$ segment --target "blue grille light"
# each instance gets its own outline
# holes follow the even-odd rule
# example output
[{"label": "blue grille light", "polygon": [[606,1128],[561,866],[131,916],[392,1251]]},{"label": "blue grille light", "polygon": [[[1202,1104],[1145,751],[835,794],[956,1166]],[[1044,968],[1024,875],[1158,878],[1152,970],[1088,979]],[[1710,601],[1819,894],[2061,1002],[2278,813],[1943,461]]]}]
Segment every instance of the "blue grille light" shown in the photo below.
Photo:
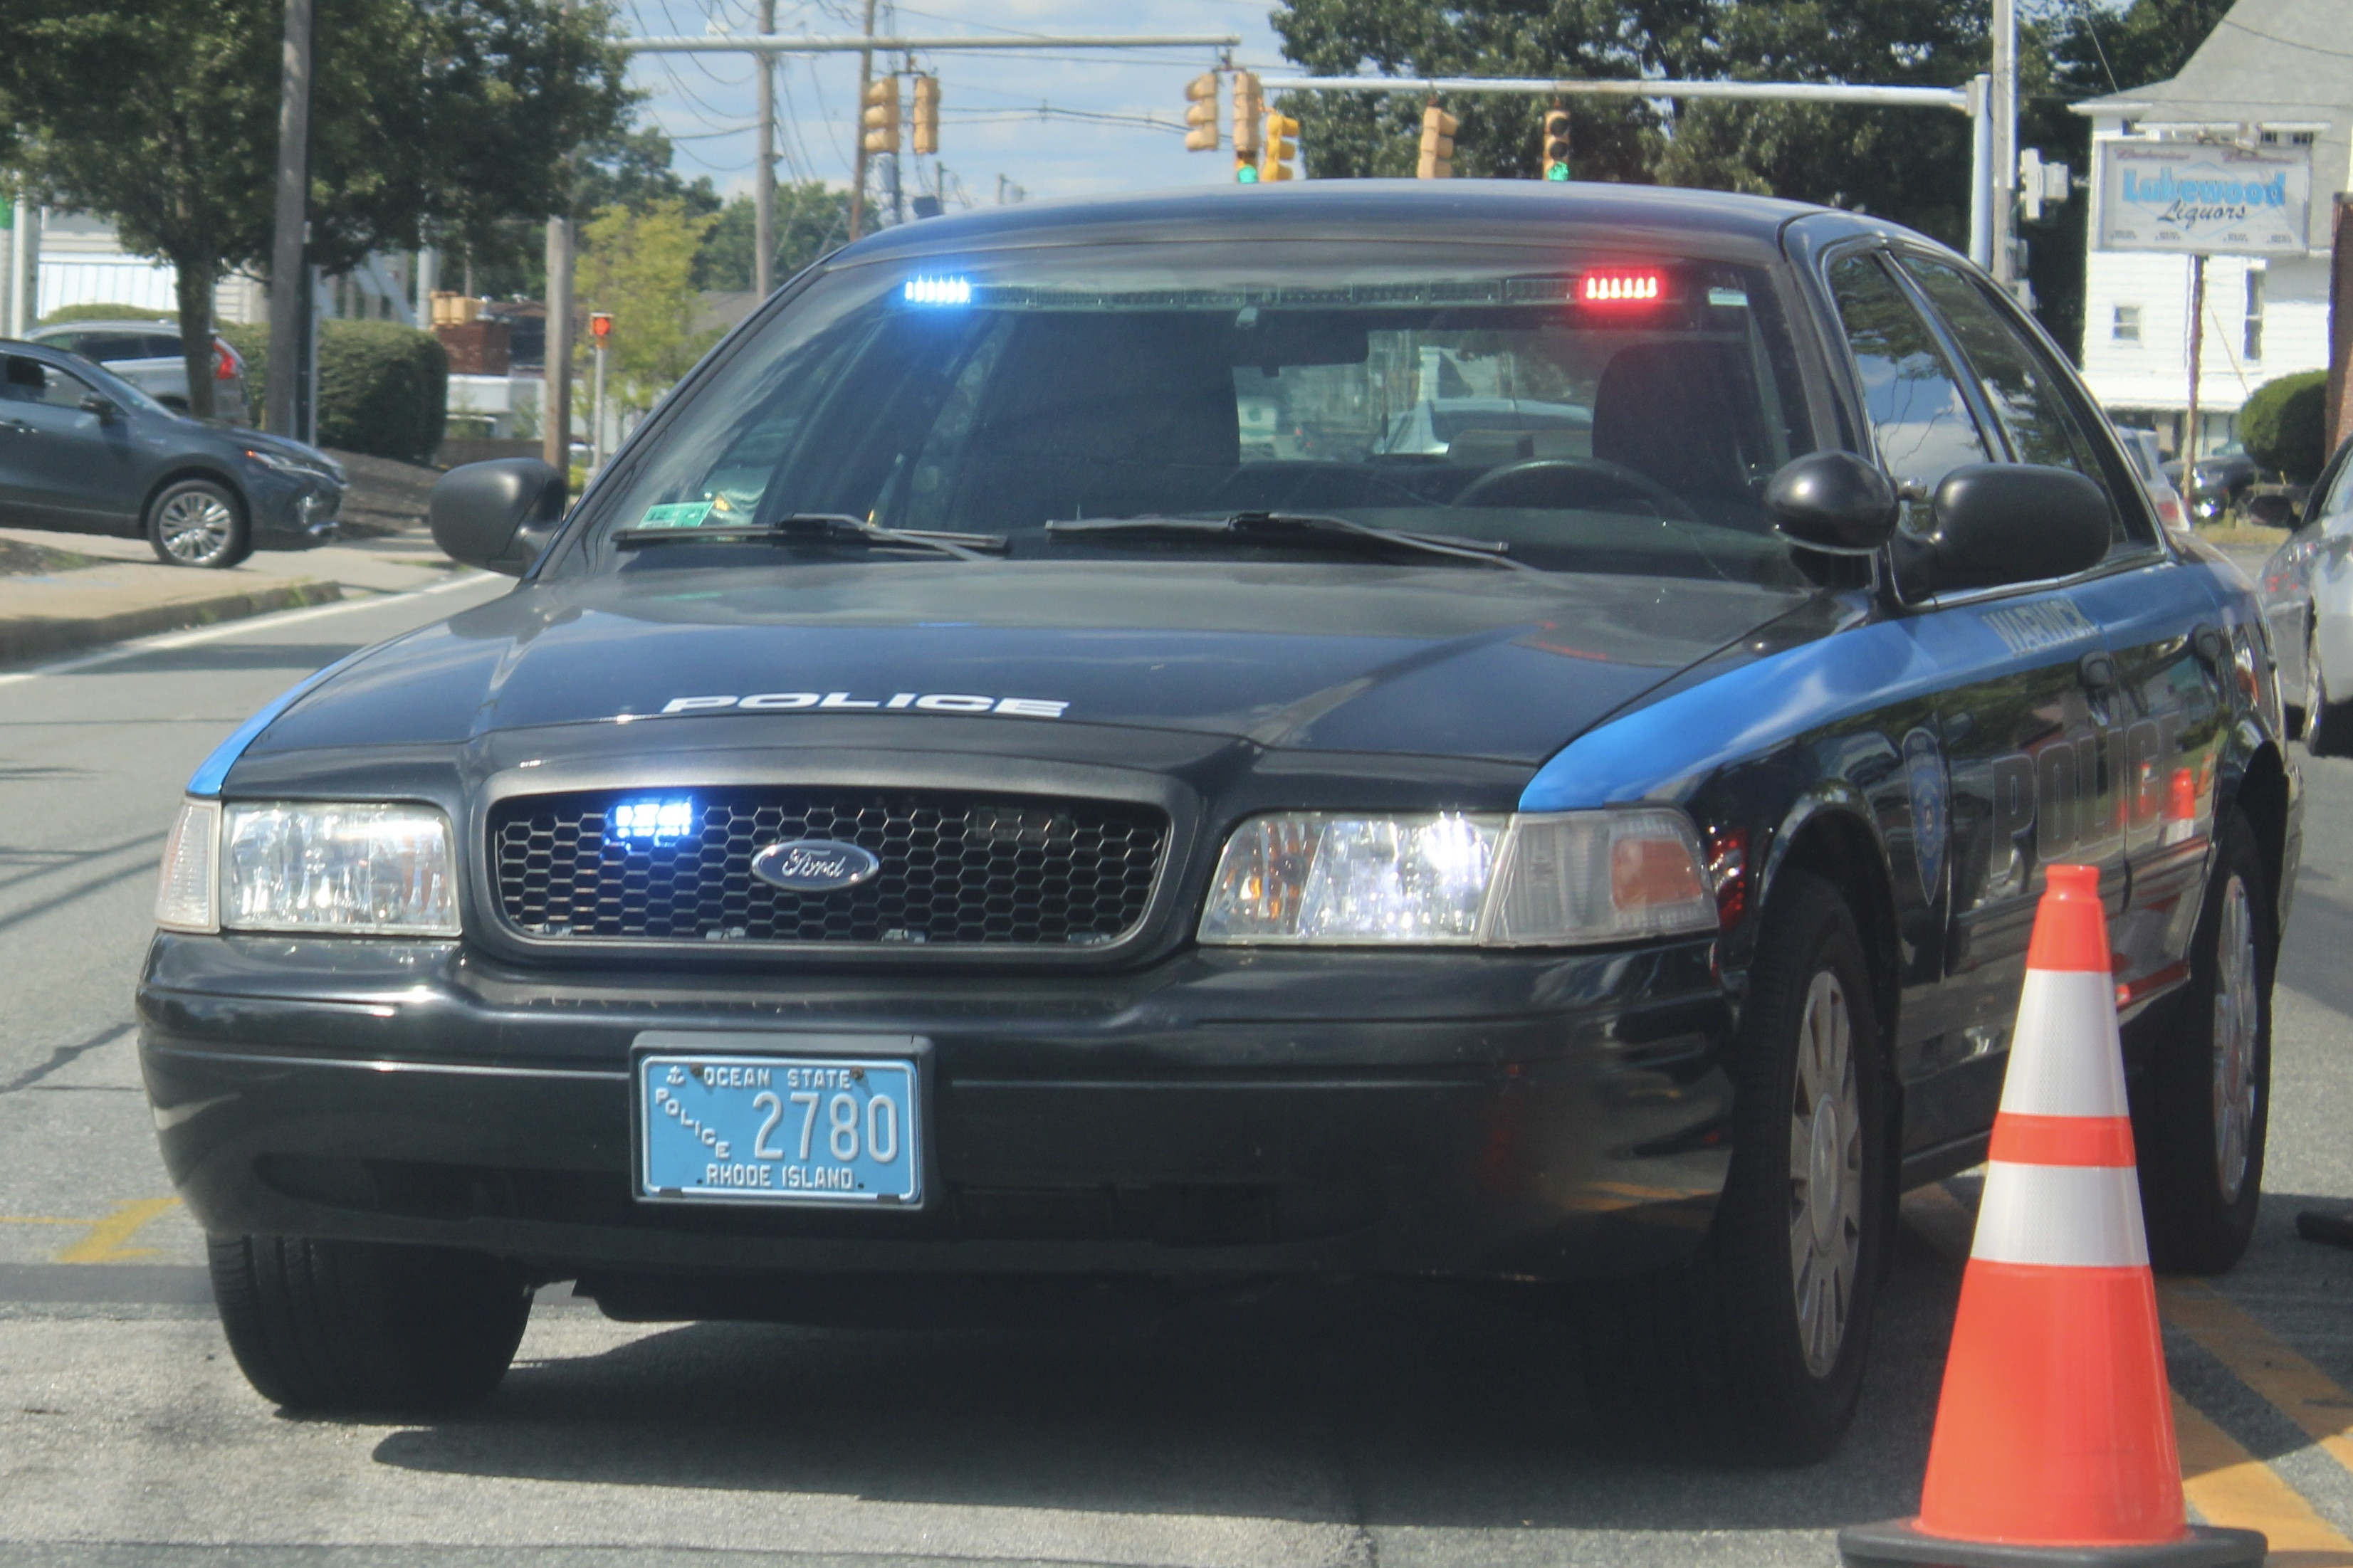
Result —
[{"label": "blue grille light", "polygon": [[616,804],[610,815],[611,837],[630,841],[663,843],[685,837],[694,832],[699,818],[691,796],[676,798],[625,800]]},{"label": "blue grille light", "polygon": [[970,279],[955,277],[918,277],[908,279],[903,285],[902,297],[909,303],[934,306],[962,306],[971,303],[972,287]]}]

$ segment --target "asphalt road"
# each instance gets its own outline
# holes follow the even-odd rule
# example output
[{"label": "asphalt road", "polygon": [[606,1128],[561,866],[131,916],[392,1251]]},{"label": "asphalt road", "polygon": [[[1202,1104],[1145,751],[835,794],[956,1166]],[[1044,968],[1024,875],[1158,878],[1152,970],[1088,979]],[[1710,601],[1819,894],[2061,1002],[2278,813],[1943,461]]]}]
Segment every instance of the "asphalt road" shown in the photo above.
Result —
[{"label": "asphalt road", "polygon": [[[202,1289],[200,1236],[170,1198],[136,1079],[129,994],[148,932],[154,866],[174,803],[192,766],[240,719],[305,672],[356,647],[501,590],[476,578],[436,593],[269,618],[118,651],[45,673],[0,675],[0,1564],[691,1564],[1099,1563],[1142,1564],[1831,1564],[1834,1527],[1915,1507],[1968,1224],[1966,1179],[1913,1197],[1858,1426],[1838,1458],[1810,1470],[1723,1472],[1633,1456],[1587,1416],[1561,1331],[1437,1289],[1288,1289],[1203,1300],[1148,1320],[896,1333],[617,1325],[568,1299],[542,1301],[514,1373],[480,1413],[432,1426],[288,1419],[250,1393],[228,1359]],[[2266,1528],[2302,1568],[2353,1562],[2353,1255],[2295,1238],[2293,1213],[2314,1200],[2353,1200],[2345,1130],[2353,1098],[2353,761],[2308,762],[2306,863],[2281,972],[2269,1190],[2261,1239],[2244,1266],[2210,1290],[2169,1291],[2166,1313],[2191,1500],[2209,1517]]]}]

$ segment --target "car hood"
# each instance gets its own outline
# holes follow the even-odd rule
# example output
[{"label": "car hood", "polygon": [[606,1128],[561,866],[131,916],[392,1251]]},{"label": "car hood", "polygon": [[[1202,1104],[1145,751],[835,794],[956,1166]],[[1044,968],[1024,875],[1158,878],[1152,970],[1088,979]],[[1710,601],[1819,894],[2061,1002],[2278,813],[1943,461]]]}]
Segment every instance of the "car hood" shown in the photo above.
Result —
[{"label": "car hood", "polygon": [[670,563],[564,583],[536,584],[359,657],[302,697],[256,740],[252,753],[448,742],[546,726],[632,723],[628,744],[646,742],[639,721],[682,726],[756,708],[764,723],[778,726],[856,716],[898,727],[920,721],[953,747],[960,726],[1113,725],[1191,731],[1288,748],[1540,761],[1592,723],[1812,596],[1796,590],[1683,579],[1343,563],[892,562],[702,568]]}]

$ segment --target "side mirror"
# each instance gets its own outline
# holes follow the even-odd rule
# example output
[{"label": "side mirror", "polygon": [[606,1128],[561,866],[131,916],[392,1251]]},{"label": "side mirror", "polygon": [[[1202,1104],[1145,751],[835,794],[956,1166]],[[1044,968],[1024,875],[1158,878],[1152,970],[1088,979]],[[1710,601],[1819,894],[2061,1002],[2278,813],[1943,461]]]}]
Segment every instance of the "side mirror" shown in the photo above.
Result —
[{"label": "side mirror", "polygon": [[450,470],[437,482],[429,502],[430,527],[436,542],[448,556],[473,566],[518,576],[526,572],[554,536],[562,519],[565,503],[566,478],[537,458],[512,458],[469,464]]},{"label": "side mirror", "polygon": [[84,395],[78,405],[79,409],[96,416],[101,423],[110,423],[121,412],[114,402],[95,392]]},{"label": "side mirror", "polygon": [[1852,452],[1825,449],[1794,459],[1774,475],[1764,498],[1780,532],[1806,549],[1841,555],[1869,555],[1884,544],[1894,530],[1898,516],[1898,498],[1888,479],[1878,468]]},{"label": "side mirror", "polygon": [[1954,469],[1937,485],[1933,502],[1934,531],[1912,541],[1897,563],[1898,581],[1907,597],[2064,577],[2091,568],[2105,556],[2112,540],[2111,505],[2107,494],[2094,482],[2070,469],[2021,464],[1972,464]]}]

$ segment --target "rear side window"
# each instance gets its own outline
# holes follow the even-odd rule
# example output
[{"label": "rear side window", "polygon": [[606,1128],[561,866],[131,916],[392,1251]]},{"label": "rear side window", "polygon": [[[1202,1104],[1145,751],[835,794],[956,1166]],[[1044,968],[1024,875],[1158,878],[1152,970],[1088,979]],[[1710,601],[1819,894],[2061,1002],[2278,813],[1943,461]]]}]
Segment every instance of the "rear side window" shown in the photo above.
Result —
[{"label": "rear side window", "polygon": [[141,335],[122,332],[91,332],[78,335],[73,349],[84,357],[103,363],[150,357],[146,343],[151,341]]},{"label": "rear side window", "polygon": [[1862,386],[1868,416],[1883,467],[1917,499],[1924,499],[1954,468],[1991,459],[1955,373],[1923,318],[1873,255],[1860,252],[1832,262],[1828,275]]},{"label": "rear side window", "polygon": [[143,358],[179,358],[182,354],[182,343],[178,336],[160,335],[150,335],[143,338]]}]

